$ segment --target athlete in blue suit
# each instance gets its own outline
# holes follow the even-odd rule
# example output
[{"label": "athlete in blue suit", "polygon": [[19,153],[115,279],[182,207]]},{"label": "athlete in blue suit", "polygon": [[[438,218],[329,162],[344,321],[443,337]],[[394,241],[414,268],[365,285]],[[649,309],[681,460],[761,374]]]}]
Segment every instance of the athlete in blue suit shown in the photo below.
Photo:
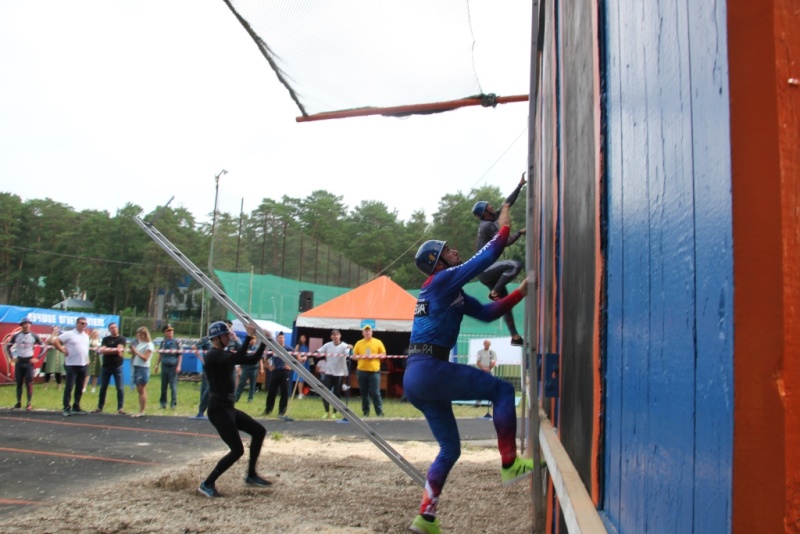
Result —
[{"label": "athlete in blue suit", "polygon": [[484,304],[464,293],[463,286],[495,262],[502,252],[510,235],[509,207],[507,203],[502,206],[498,219],[500,231],[469,260],[462,263],[457,250],[447,247],[445,241],[428,241],[421,246],[415,258],[417,267],[430,277],[423,284],[416,306],[404,379],[404,391],[409,401],[424,414],[432,432],[440,446],[440,452],[429,469],[419,514],[410,527],[411,531],[423,534],[436,534],[440,532],[436,510],[440,494],[450,471],[460,455],[460,437],[452,406],[453,400],[491,400],[494,406],[494,421],[502,463],[501,476],[503,483],[509,483],[532,472],[532,460],[519,458],[516,453],[516,416],[514,388],[511,384],[473,367],[449,362],[449,354],[457,339],[464,314],[488,322],[499,318],[524,298],[527,292],[527,279],[517,289],[502,299]]}]

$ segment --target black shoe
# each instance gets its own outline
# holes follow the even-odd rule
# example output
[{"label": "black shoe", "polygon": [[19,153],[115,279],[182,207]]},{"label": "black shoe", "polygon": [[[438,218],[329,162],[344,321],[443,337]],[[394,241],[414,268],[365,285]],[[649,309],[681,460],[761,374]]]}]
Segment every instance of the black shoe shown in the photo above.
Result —
[{"label": "black shoe", "polygon": [[21,409],[21,403],[16,403],[13,407],[12,409]]},{"label": "black shoe", "polygon": [[271,411],[265,410],[263,410],[265,411],[261,414],[265,416],[269,416],[271,415]]},{"label": "black shoe", "polygon": [[207,486],[204,481],[198,488],[198,492],[202,495],[209,498],[221,498],[222,494],[218,492],[214,486]]},{"label": "black shoe", "polygon": [[261,487],[268,487],[272,485],[272,483],[256,474],[257,475],[251,475],[244,478],[245,483],[252,486]]},{"label": "black shoe", "polygon": [[73,408],[72,413],[72,414],[77,415],[85,415],[88,413],[79,407],[77,408]]},{"label": "black shoe", "polygon": [[71,416],[71,411],[68,407],[67,409],[64,409],[62,413],[64,417],[68,417]]},{"label": "black shoe", "polygon": [[512,337],[510,344],[513,346],[522,346],[524,345],[524,341],[522,337],[520,336],[516,336],[518,337]]}]

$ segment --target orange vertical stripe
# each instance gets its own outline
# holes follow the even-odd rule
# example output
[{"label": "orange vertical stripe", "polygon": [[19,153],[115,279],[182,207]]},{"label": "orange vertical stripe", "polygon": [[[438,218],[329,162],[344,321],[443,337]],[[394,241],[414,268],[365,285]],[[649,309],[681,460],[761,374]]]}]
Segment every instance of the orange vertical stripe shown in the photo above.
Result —
[{"label": "orange vertical stripe", "polygon": [[800,80],[797,61],[800,56],[800,14],[791,0],[729,0],[728,5],[728,41],[731,112],[731,132],[734,263],[734,320],[736,324],[734,346],[734,390],[733,533],[800,531],[800,336],[800,277],[797,266],[800,259],[800,163]]}]

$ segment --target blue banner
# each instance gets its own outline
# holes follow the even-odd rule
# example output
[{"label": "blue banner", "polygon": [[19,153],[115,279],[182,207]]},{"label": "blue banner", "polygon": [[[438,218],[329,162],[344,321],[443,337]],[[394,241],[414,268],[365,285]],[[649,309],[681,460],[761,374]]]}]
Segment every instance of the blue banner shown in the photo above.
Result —
[{"label": "blue banner", "polygon": [[110,323],[119,323],[119,315],[105,315],[81,312],[74,312],[48,309],[32,308],[4,305],[0,305],[0,323],[18,324],[25,316],[31,321],[32,325],[55,326],[60,326],[62,330],[74,328],[76,321],[79,317],[85,317],[88,323],[87,328],[92,330],[97,329],[106,331]]}]

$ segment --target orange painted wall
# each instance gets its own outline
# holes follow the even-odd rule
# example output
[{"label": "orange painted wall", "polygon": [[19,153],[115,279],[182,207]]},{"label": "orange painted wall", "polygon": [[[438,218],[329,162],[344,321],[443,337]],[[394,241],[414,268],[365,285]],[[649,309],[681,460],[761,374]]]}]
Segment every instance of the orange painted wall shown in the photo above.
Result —
[{"label": "orange painted wall", "polygon": [[735,394],[733,496],[733,529],[734,533],[770,532],[800,532],[800,267],[800,87],[791,80],[800,78],[800,13],[794,0],[728,0],[728,41],[730,78],[734,229]]}]

